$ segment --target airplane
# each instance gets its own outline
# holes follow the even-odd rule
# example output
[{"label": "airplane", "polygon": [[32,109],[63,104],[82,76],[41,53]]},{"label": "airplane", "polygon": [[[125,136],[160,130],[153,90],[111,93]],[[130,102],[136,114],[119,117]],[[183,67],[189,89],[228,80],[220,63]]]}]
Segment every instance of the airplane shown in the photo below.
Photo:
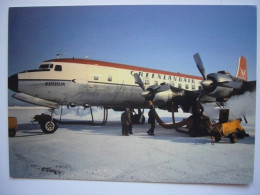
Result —
[{"label": "airplane", "polygon": [[[65,105],[73,107],[80,106],[87,108],[95,106],[102,107],[106,110],[111,109],[118,111],[122,111],[126,108],[135,109],[143,109],[143,111],[138,113],[137,118],[142,124],[144,121],[143,113],[145,109],[149,108],[148,101],[152,101],[155,107],[165,110],[177,112],[180,106],[184,112],[190,112],[191,106],[197,102],[205,103],[212,102],[226,102],[231,96],[240,95],[247,91],[254,91],[256,86],[256,81],[248,81],[247,74],[247,66],[245,57],[240,57],[236,76],[232,76],[226,71],[222,71],[206,75],[203,63],[198,53],[194,55],[194,59],[202,77],[153,69],[115,63],[94,60],[73,58],[58,58],[44,61],[40,65],[38,69],[28,70],[12,75],[8,79],[8,88],[16,93],[12,97],[25,102],[51,108],[51,117],[47,117],[41,126],[44,133],[52,133],[56,131],[58,121],[53,119],[52,115],[54,110]],[[107,112],[104,111],[104,125],[107,119]],[[174,108],[171,107],[174,102]]]}]

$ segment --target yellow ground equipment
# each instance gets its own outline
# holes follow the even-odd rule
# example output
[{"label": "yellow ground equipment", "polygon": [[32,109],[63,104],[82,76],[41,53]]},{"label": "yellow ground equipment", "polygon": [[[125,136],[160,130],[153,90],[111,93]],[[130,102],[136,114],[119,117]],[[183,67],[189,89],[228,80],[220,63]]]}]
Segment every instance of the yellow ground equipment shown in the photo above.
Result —
[{"label": "yellow ground equipment", "polygon": [[[214,139],[217,143],[218,142],[220,141],[222,137],[227,137],[229,138],[231,143],[236,143],[238,138],[242,138],[246,136],[247,135],[244,129],[241,125],[240,122],[242,121],[239,119],[231,121],[224,120],[219,120],[219,122],[215,124],[211,125],[213,126],[213,128],[210,133],[212,138],[213,141]],[[223,115],[227,115],[227,117],[223,117],[228,119],[228,110],[224,110],[223,112],[220,112],[220,119],[221,119]]]},{"label": "yellow ground equipment", "polygon": [[15,136],[18,129],[17,126],[17,118],[15,117],[8,117],[8,127],[9,137],[13,137]]}]

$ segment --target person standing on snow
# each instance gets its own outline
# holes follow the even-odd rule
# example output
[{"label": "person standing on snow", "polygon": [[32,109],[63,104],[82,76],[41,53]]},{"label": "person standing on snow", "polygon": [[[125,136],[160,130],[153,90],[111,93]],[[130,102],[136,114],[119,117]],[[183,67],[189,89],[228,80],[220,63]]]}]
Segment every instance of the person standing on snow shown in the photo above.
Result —
[{"label": "person standing on snow", "polygon": [[154,134],[155,126],[155,110],[153,105],[151,103],[150,105],[150,110],[148,114],[149,118],[148,119],[148,123],[152,124],[151,125],[150,129],[147,131],[148,135],[152,136],[156,134]]},{"label": "person standing on snow", "polygon": [[125,136],[129,136],[129,134],[128,134],[130,130],[132,133],[132,130],[130,129],[132,125],[131,123],[130,110],[129,108],[126,108],[124,112],[121,115],[121,119],[122,131],[122,135]]}]

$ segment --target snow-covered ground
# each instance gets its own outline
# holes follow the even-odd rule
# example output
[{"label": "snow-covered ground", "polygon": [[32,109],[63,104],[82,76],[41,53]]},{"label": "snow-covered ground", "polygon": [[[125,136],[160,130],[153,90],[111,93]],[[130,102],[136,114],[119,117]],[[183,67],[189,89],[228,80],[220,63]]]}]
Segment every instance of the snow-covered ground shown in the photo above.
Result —
[{"label": "snow-covered ground", "polygon": [[[39,114],[43,112],[48,112],[47,110],[39,107],[34,108],[10,107],[8,116],[15,116],[18,118],[19,130],[14,138],[9,138],[10,176],[16,178],[39,178],[62,179],[83,180],[106,181],[152,182],[175,183],[214,183],[237,184],[248,184],[253,182],[254,158],[255,128],[254,117],[248,117],[249,124],[242,124],[250,136],[243,139],[239,139],[236,144],[231,144],[228,138],[224,138],[220,143],[216,143],[212,146],[210,137],[199,137],[193,138],[175,131],[164,129],[157,125],[156,128],[156,136],[148,136],[146,132],[149,128],[149,124],[139,125],[134,125],[133,130],[134,134],[127,137],[121,135],[120,112],[109,111],[108,123],[104,126],[72,125],[60,125],[59,129],[53,134],[43,134],[39,126],[30,122],[35,114]],[[81,110],[77,108],[63,111],[64,119],[90,119],[88,111]],[[172,115],[164,111],[160,111],[160,115],[166,120],[170,121]],[[98,109],[94,114],[96,118],[101,119],[102,111]],[[183,113],[179,113],[175,115],[179,119],[188,115]]]}]

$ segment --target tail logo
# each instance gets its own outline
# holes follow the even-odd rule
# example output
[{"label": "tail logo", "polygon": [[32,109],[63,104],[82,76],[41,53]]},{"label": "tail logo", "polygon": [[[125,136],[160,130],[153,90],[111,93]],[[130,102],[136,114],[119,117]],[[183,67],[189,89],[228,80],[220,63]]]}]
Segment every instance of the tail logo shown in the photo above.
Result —
[{"label": "tail logo", "polygon": [[247,64],[246,60],[242,55],[239,60],[239,62],[236,76],[239,78],[244,79],[242,80],[248,81],[247,68]]},{"label": "tail logo", "polygon": [[248,70],[244,70],[240,69],[240,71],[242,75],[243,79],[246,75],[246,71]]}]

